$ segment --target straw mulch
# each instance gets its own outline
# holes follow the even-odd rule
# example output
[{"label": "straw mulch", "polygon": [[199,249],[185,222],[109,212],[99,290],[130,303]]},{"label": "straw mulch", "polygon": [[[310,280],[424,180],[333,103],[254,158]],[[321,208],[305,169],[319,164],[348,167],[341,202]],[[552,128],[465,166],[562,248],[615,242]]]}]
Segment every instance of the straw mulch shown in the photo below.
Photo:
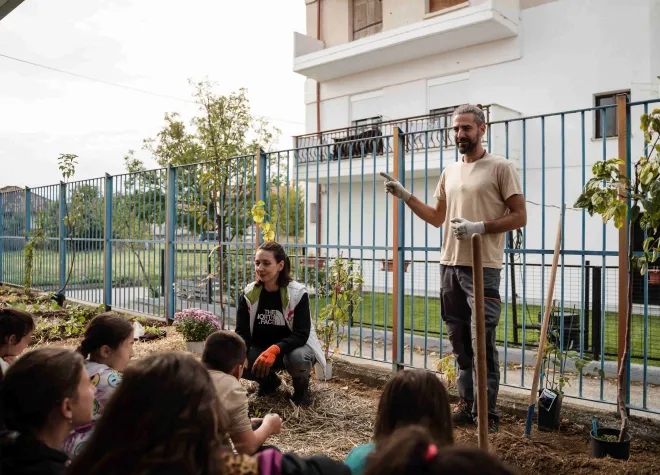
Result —
[{"label": "straw mulch", "polygon": [[278,435],[268,439],[268,444],[277,445],[282,451],[292,451],[300,455],[313,455],[321,453],[341,460],[356,446],[368,442],[373,432],[374,417],[380,392],[362,385],[355,381],[350,382],[339,380],[328,382],[319,382],[312,380],[310,389],[313,403],[310,407],[295,406],[289,399],[293,391],[288,375],[282,374],[283,384],[275,394],[260,398],[256,397],[256,384],[248,381],[242,383],[248,388],[251,414],[254,417],[262,417],[269,413],[277,413],[284,420],[283,431]]}]

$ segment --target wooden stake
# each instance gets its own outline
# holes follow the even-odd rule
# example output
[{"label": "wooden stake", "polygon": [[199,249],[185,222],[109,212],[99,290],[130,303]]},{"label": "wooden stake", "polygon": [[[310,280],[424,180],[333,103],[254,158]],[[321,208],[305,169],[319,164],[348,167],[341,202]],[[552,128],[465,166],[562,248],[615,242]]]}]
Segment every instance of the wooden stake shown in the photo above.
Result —
[{"label": "wooden stake", "polygon": [[530,395],[530,410],[528,414],[526,430],[526,436],[529,437],[531,430],[531,419],[538,396],[538,389],[543,358],[552,307],[553,296],[560,253],[562,236],[562,214],[560,213],[558,224],[549,285],[547,293],[544,313],[538,348],[537,357]]},{"label": "wooden stake", "polygon": [[[392,358],[393,366],[398,370],[397,365],[403,361],[403,355],[399,354],[399,339],[404,336],[399,334],[399,318],[404,318],[404,316],[399,314],[399,299],[403,299],[403,295],[399,295],[399,266],[404,265],[399,260],[399,224],[401,219],[399,205],[399,200],[395,198],[393,208],[392,245],[393,253],[393,270],[392,275],[393,279],[392,296]],[[393,132],[393,169],[392,176],[398,180],[400,179],[400,169],[399,171],[401,131],[397,126]]]},{"label": "wooden stake", "polygon": [[482,240],[480,234],[473,234],[472,240],[473,281],[476,336],[476,356],[477,392],[478,434],[478,445],[483,450],[488,450],[488,410],[486,344],[485,321],[485,308],[482,251]]},{"label": "wooden stake", "polygon": [[[618,252],[618,263],[619,267],[618,274],[618,368],[620,369],[622,364],[626,364],[626,362],[622,361],[626,339],[626,329],[628,302],[628,226],[623,226],[619,229]],[[619,171],[622,177],[627,177],[627,94],[618,94],[617,99],[618,152],[618,158],[624,160],[624,164],[619,165]],[[620,194],[620,201],[626,201],[627,196],[624,193]]]}]

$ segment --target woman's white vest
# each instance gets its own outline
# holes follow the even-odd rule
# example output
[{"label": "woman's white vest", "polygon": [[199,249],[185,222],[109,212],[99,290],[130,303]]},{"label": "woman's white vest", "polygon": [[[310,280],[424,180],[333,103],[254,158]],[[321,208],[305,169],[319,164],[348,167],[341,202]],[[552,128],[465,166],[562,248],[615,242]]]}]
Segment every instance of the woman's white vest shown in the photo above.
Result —
[{"label": "woman's white vest", "polygon": [[[283,315],[286,323],[290,330],[293,331],[294,310],[307,290],[304,285],[296,281],[291,281],[287,287],[280,288],[280,292],[283,309]],[[252,282],[244,289],[244,293],[248,306],[250,321],[250,334],[252,335],[258,307],[259,297],[263,286],[255,284],[258,282]],[[321,364],[325,372],[326,362],[322,348],[316,334],[315,326],[313,320],[310,323],[310,333],[306,345],[312,349],[317,363]]]}]

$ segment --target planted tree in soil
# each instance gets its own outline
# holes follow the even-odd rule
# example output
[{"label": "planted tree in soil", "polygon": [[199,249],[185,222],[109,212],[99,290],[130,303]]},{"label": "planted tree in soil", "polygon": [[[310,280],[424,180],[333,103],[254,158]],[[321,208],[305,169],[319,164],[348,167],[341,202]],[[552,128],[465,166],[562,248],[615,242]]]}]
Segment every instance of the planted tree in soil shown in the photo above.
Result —
[{"label": "planted tree in soil", "polygon": [[[613,219],[615,227],[621,229],[629,216],[628,277],[625,342],[622,360],[618,374],[617,403],[621,421],[621,426],[618,438],[619,442],[626,442],[629,428],[629,419],[626,404],[626,380],[627,362],[630,350],[630,335],[631,327],[633,271],[638,271],[642,276],[646,273],[649,265],[657,260],[660,249],[659,239],[655,237],[660,225],[660,144],[660,109],[656,109],[650,114],[642,114],[641,119],[641,129],[644,133],[645,143],[645,154],[632,164],[632,177],[628,178],[620,173],[619,166],[625,164],[624,160],[617,158],[595,163],[592,169],[593,176],[586,185],[574,206],[586,209],[592,217],[595,214],[601,215],[605,224]],[[633,255],[632,236],[637,222],[648,237],[644,240],[642,256]],[[630,215],[628,215],[628,205],[630,201]]]},{"label": "planted tree in soil", "polygon": [[582,373],[583,369],[589,364],[590,360],[581,358],[578,352],[570,349],[562,351],[560,347],[560,333],[555,328],[547,336],[547,341],[544,347],[543,362],[542,366],[543,370],[542,374],[545,382],[544,387],[539,396],[539,414],[538,425],[540,430],[555,430],[559,428],[561,406],[564,395],[564,387],[570,384],[570,378],[566,372],[566,364],[568,360],[572,361],[578,374]]},{"label": "planted tree in soil", "polygon": [[319,321],[315,326],[325,353],[326,361],[331,361],[332,356],[339,352],[339,346],[346,337],[346,329],[349,323],[351,312],[362,300],[361,296],[364,280],[359,268],[357,268],[352,260],[344,260],[340,254],[333,262],[327,271],[327,286],[317,290],[318,298],[325,297],[329,299],[328,304],[320,310]]},{"label": "planted tree in soil", "polygon": [[[58,158],[58,167],[61,173],[63,182],[67,185],[75,174],[75,169],[78,157],[76,154],[62,153]],[[80,214],[84,208],[76,205],[75,195],[72,199],[72,214],[70,211],[67,198],[64,199],[65,214],[64,221],[64,225],[74,236],[78,233],[75,232],[80,221]],[[75,241],[71,241],[71,261],[66,279],[61,289],[60,288],[54,296],[59,305],[63,305],[65,292],[75,267],[76,251]]]}]

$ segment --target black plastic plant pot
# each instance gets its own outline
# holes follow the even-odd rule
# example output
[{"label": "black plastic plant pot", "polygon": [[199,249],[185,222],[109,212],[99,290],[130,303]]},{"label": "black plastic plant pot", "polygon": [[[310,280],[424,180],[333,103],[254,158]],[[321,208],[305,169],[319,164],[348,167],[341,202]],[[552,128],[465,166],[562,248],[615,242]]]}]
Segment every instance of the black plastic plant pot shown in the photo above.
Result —
[{"label": "black plastic plant pot", "polygon": [[[591,440],[592,456],[596,458],[602,458],[609,456],[615,459],[624,460],[628,460],[630,455],[630,447],[631,435],[628,433],[625,440],[619,443],[618,439],[620,431],[619,429],[603,428],[598,428],[598,437],[594,436],[593,431],[590,432]],[[613,436],[614,440],[610,441],[601,439],[600,436]]]},{"label": "black plastic plant pot", "polygon": [[538,429],[541,431],[555,431],[559,429],[560,422],[561,406],[563,398],[559,396],[555,398],[549,410],[539,404],[538,411]]}]

